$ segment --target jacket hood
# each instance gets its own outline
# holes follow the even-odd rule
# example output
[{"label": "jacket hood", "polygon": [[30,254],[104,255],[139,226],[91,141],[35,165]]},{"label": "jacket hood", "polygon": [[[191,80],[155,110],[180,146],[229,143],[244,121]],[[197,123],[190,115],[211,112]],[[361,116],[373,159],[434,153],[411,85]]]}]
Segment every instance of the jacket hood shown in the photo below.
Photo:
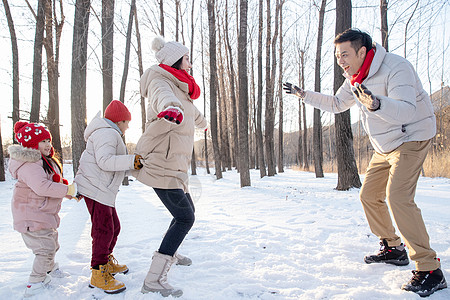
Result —
[{"label": "jacket hood", "polygon": [[386,51],[380,44],[376,43],[375,44],[375,54],[371,64],[367,78],[369,78],[376,74],[380,68],[383,62],[386,55]]},{"label": "jacket hood", "polygon": [[95,117],[93,119],[88,125],[85,130],[84,134],[84,138],[86,142],[87,142],[90,136],[97,130],[104,128],[110,128],[114,129],[119,132],[120,136],[123,133],[119,131],[121,130],[115,127],[117,126],[113,126],[107,122],[107,120],[101,117],[101,112],[99,111]]},{"label": "jacket hood", "polygon": [[175,83],[176,86],[185,93],[188,94],[189,92],[189,87],[187,83],[181,81],[172,74],[162,68],[158,65],[153,65],[142,75],[141,80],[141,96],[148,98],[149,96],[149,89],[148,91],[150,81],[154,78],[160,76]]},{"label": "jacket hood", "polygon": [[10,154],[9,169],[13,177],[13,178],[17,178],[17,172],[19,168],[23,165],[28,162],[32,163],[37,162],[41,159],[41,152],[37,149],[33,149],[24,147],[20,145],[12,145],[8,147],[8,153]]}]

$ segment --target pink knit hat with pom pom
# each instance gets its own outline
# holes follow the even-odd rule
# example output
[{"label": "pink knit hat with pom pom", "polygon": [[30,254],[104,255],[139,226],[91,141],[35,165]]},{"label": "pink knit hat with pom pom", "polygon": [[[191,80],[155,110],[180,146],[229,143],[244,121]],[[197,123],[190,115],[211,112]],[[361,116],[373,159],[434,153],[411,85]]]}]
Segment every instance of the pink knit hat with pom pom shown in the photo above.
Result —
[{"label": "pink knit hat with pom pom", "polygon": [[15,138],[22,146],[27,148],[38,149],[39,142],[44,141],[42,140],[48,139],[52,140],[52,137],[49,131],[42,125],[35,123],[30,123],[21,121],[17,121],[14,126]]}]

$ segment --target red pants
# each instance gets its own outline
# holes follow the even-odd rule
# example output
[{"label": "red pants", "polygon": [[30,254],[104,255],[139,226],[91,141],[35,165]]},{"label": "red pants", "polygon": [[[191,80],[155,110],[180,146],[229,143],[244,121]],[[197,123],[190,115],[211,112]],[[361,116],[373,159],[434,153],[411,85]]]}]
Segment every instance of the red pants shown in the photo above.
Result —
[{"label": "red pants", "polygon": [[120,230],[120,223],[116,211],[114,207],[107,206],[89,198],[84,197],[88,210],[91,216],[92,227],[91,231],[92,243],[92,253],[91,266],[102,265],[108,263],[108,255],[112,253],[116,243]]}]

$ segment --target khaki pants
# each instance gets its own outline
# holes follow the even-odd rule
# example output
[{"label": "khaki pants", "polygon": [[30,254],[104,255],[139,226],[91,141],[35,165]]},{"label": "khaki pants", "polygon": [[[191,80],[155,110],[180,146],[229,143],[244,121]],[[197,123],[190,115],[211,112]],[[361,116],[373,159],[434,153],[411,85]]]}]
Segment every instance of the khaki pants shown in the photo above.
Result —
[{"label": "khaki pants", "polygon": [[398,229],[403,237],[411,258],[416,262],[416,269],[420,271],[427,271],[434,270],[440,267],[440,263],[436,258],[436,252],[430,247],[429,239],[420,210],[414,202],[415,190],[422,166],[431,144],[430,140],[417,142],[407,142],[391,152],[386,154],[382,154],[375,152],[369,164],[363,185],[360,192],[360,197],[371,231],[381,239],[386,239],[390,247],[398,246],[401,242],[395,231],[388,209],[388,205]]},{"label": "khaki pants", "polygon": [[55,264],[54,259],[55,255],[59,248],[58,237],[58,233],[56,229],[43,229],[35,232],[27,231],[26,233],[22,233],[22,237],[27,247],[32,250],[35,256],[32,271],[29,278],[29,283],[36,283],[41,282],[45,279],[47,272],[51,271]]}]

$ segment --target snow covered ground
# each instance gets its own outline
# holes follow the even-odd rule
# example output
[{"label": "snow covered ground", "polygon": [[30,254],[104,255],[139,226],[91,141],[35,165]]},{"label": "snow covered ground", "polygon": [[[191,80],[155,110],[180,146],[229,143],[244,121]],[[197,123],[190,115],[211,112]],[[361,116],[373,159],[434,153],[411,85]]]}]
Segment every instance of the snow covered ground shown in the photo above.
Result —
[{"label": "snow covered ground", "polygon": [[[358,196],[358,188],[343,193],[335,190],[337,174],[326,174],[325,178],[316,179],[313,173],[289,170],[274,177],[259,179],[259,171],[251,171],[252,187],[239,188],[239,174],[234,171],[225,172],[223,179],[216,181],[214,175],[207,175],[204,169],[199,169],[199,175],[191,178],[191,188],[197,211],[195,224],[179,251],[193,259],[192,267],[174,266],[169,274],[169,283],[184,290],[183,299],[201,300],[272,299],[420,299],[418,295],[400,290],[401,285],[410,279],[413,263],[404,267],[376,264],[368,265],[363,262],[363,256],[378,251],[378,239],[370,233]],[[117,201],[117,210],[123,227],[114,253],[120,263],[126,263],[130,269],[129,274],[115,276],[126,284],[126,291],[116,295],[108,295],[99,290],[89,288],[90,272],[90,220],[84,201],[65,200],[62,206],[59,233],[60,249],[56,256],[61,269],[70,273],[70,277],[53,280],[50,289],[34,299],[162,299],[160,295],[140,293],[142,283],[150,264],[153,251],[157,249],[171,218],[151,188],[133,180],[128,187],[121,187]],[[25,288],[34,256],[25,246],[19,233],[13,230],[10,203],[14,182],[8,175],[6,182],[0,182],[0,232],[2,239],[0,246],[0,299],[20,299]],[[450,178],[420,178],[416,198],[423,215],[434,248],[441,259],[443,272],[450,280]],[[429,299],[450,299],[450,288],[434,293]],[[66,166],[66,177],[71,181],[71,166]]]}]

